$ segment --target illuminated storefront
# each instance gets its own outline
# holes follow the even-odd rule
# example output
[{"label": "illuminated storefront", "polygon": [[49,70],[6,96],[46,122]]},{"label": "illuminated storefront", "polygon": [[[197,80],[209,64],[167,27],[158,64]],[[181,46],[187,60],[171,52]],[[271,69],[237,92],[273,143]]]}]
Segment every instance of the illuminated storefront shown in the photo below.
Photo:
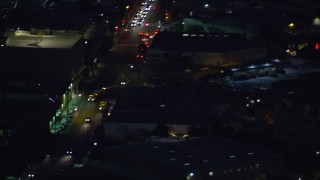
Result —
[{"label": "illuminated storefront", "polygon": [[242,80],[249,79],[257,77],[268,76],[276,76],[280,73],[284,73],[283,67],[283,63],[278,59],[274,59],[274,60],[260,64],[253,65],[241,67],[235,67],[231,69],[231,77],[236,80]]}]

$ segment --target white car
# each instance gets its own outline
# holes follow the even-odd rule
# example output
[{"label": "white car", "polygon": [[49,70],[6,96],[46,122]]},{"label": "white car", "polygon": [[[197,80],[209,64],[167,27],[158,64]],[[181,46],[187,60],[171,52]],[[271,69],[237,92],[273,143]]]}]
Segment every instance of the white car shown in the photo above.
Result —
[{"label": "white car", "polygon": [[69,149],[65,152],[69,155],[71,155],[73,153],[72,149]]}]

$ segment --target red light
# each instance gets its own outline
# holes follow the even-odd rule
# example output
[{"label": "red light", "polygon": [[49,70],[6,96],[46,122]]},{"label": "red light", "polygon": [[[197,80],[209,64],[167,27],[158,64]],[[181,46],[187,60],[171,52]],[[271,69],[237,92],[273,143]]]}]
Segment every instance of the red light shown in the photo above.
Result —
[{"label": "red light", "polygon": [[137,54],[136,57],[137,59],[141,59],[145,56],[142,54]]},{"label": "red light", "polygon": [[155,34],[155,35],[159,33],[160,30],[158,29],[152,32]]},{"label": "red light", "polygon": [[164,15],[169,16],[169,13],[167,13]]},{"label": "red light", "polygon": [[115,30],[118,31],[119,29],[119,27],[117,26],[115,26]]},{"label": "red light", "polygon": [[315,45],[315,49],[318,50],[320,49],[319,45],[320,47],[319,43],[316,43]]}]

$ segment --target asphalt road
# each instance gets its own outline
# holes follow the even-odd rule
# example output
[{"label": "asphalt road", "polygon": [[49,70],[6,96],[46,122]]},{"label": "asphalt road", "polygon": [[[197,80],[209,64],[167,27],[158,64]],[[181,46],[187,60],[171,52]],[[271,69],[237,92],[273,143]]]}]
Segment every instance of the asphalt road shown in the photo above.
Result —
[{"label": "asphalt road", "polygon": [[[87,101],[84,95],[78,110],[73,116],[72,121],[65,133],[59,136],[58,147],[58,153],[55,155],[46,156],[43,161],[38,163],[33,166],[33,170],[27,171],[22,174],[21,179],[33,179],[27,176],[30,174],[35,173],[34,179],[52,179],[69,170],[75,164],[81,164],[88,151],[91,146],[89,143],[93,143],[90,140],[94,131],[97,126],[101,122],[102,112],[98,110],[98,102],[91,102]],[[129,81],[133,84],[138,84],[138,72],[136,69],[132,71],[128,70],[128,64],[137,64],[136,53],[137,55],[138,46],[141,42],[138,33],[142,31],[151,33],[158,28],[157,25],[156,13],[160,12],[151,9],[147,15],[145,21],[150,25],[146,26],[145,25],[134,27],[127,31],[122,28],[119,33],[114,45],[102,63],[98,65],[98,69],[90,79],[86,82],[90,88],[88,88],[89,92],[84,92],[87,94],[94,90],[101,90],[102,87],[111,86],[117,86],[124,81],[128,82]],[[141,81],[147,81],[143,74],[140,74]],[[85,122],[85,118],[90,118],[90,122]],[[126,27],[130,26],[130,21],[124,26]],[[72,150],[72,154],[66,152]],[[156,2],[151,5],[155,6]]]}]

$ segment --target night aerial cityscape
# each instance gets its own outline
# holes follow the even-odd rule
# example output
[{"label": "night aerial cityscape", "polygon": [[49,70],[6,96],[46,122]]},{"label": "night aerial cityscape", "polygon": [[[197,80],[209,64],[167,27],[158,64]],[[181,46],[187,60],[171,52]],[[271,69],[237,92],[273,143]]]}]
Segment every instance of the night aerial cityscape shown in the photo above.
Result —
[{"label": "night aerial cityscape", "polygon": [[161,180],[320,180],[320,0],[0,0],[0,109],[1,179],[10,180]]}]

